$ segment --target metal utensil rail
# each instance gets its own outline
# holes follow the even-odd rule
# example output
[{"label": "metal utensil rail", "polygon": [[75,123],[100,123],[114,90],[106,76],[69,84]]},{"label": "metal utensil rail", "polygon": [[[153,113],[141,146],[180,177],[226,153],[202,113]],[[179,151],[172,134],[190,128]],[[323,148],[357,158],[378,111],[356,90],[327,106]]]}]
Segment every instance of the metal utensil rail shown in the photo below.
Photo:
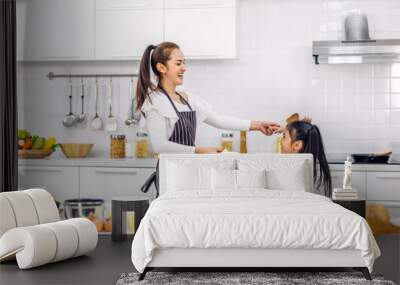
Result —
[{"label": "metal utensil rail", "polygon": [[52,80],[56,78],[102,78],[121,77],[138,77],[138,74],[56,74],[52,72],[49,72],[47,75],[48,79],[51,80]]}]

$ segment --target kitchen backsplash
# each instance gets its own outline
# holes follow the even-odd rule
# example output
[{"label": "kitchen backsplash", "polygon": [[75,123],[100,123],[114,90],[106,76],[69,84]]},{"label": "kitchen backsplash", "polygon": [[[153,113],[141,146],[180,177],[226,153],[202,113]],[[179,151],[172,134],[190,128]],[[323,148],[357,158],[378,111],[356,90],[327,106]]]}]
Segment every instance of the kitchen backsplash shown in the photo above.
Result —
[{"label": "kitchen backsplash", "polygon": [[[241,0],[239,7],[239,60],[188,60],[185,78],[185,89],[200,96],[211,103],[218,112],[243,118],[284,122],[284,118],[294,112],[312,117],[321,130],[328,153],[377,152],[390,148],[390,142],[400,142],[400,64],[324,65],[314,65],[311,50],[312,40],[342,40],[342,26],[344,11],[358,8],[367,14],[371,38],[400,38],[400,0],[368,1],[327,1],[315,0],[289,1]],[[84,79],[86,94],[85,110],[88,115],[88,123],[72,128],[64,128],[61,121],[68,111],[68,82],[62,79],[50,80],[45,75],[51,71],[57,73],[137,73],[138,61],[114,62],[76,62],[20,63],[18,67],[18,92],[19,126],[45,136],[55,135],[61,142],[91,142],[95,144],[92,155],[107,156],[109,151],[109,132],[91,130],[90,121],[94,115],[94,79]],[[114,111],[118,119],[118,133],[126,134],[128,139],[134,139],[137,128],[125,126],[124,121],[128,117],[129,99],[129,78],[114,78],[113,82],[114,90]],[[252,132],[249,136],[248,148],[250,152],[274,152],[275,138],[268,138]],[[197,145],[211,146],[219,143],[221,131],[202,124],[197,134]],[[110,79],[100,79],[100,116],[107,117],[106,106],[107,84]],[[79,114],[81,88],[79,79],[74,79],[73,111]],[[235,151],[239,148],[238,138],[239,134],[235,133]]]}]

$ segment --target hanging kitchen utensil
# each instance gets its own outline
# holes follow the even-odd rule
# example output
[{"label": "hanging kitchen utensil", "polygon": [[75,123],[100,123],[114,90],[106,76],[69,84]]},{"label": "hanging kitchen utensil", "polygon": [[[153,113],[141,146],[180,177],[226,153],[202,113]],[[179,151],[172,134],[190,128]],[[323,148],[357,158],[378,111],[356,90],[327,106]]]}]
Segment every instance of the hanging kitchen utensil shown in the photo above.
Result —
[{"label": "hanging kitchen utensil", "polygon": [[134,96],[132,102],[132,107],[133,117],[139,124],[139,122],[141,118],[141,112],[137,110],[136,109],[137,103],[136,96]]},{"label": "hanging kitchen utensil", "polygon": [[77,122],[77,116],[72,113],[72,95],[73,93],[72,88],[73,90],[71,78],[69,78],[69,85],[70,89],[69,98],[69,113],[64,117],[63,121],[63,125],[66,127],[70,127],[74,126]]},{"label": "hanging kitchen utensil", "polygon": [[103,127],[103,123],[101,118],[98,114],[98,101],[99,89],[98,80],[96,76],[95,87],[95,115],[93,119],[92,118],[91,126],[93,130],[101,130]]},{"label": "hanging kitchen utensil", "polygon": [[84,87],[83,78],[81,78],[81,86],[82,90],[81,97],[81,114],[79,114],[78,119],[78,123],[83,123],[85,121],[86,117],[85,113],[84,112]]},{"label": "hanging kitchen utensil", "polygon": [[129,126],[133,125],[138,123],[138,122],[134,117],[135,109],[134,111],[135,106],[134,103],[134,99],[133,88],[134,90],[133,83],[133,78],[131,78],[129,85],[129,95],[131,103],[129,113],[129,117],[125,120],[125,124]]},{"label": "hanging kitchen utensil", "polygon": [[112,103],[113,91],[112,78],[110,78],[108,94],[108,106],[109,114],[105,122],[105,130],[110,132],[118,130],[117,129],[117,121],[115,117],[113,116],[112,111]]},{"label": "hanging kitchen utensil", "polygon": [[140,110],[136,110],[137,104],[137,99],[134,93],[133,86],[133,77],[132,79],[132,111],[132,116],[139,124],[139,122],[141,118],[141,114]]}]

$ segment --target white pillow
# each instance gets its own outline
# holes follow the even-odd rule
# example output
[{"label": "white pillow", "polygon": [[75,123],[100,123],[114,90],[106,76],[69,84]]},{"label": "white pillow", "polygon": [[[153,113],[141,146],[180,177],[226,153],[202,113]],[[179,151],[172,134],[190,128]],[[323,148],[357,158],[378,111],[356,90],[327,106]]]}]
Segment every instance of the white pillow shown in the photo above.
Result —
[{"label": "white pillow", "polygon": [[267,173],[266,169],[263,169],[259,170],[238,170],[236,171],[237,177],[237,186],[239,189],[242,188],[267,188]]},{"label": "white pillow", "polygon": [[296,161],[285,164],[279,164],[269,169],[268,170],[267,178],[268,182],[268,188],[273,189],[280,190],[303,191],[305,192],[307,188],[306,177],[306,166],[305,162]]},{"label": "white pillow", "polygon": [[217,191],[222,189],[227,190],[236,190],[236,170],[226,169],[221,169],[215,168],[213,167],[211,172],[212,174],[212,189]]},{"label": "white pillow", "polygon": [[212,168],[212,189],[215,191],[225,191],[227,190],[232,191],[243,188],[267,188],[267,172],[265,169],[259,170],[238,170],[222,169]]},{"label": "white pillow", "polygon": [[245,170],[260,171],[265,169],[267,173],[267,188],[277,190],[306,191],[307,187],[307,183],[306,174],[309,172],[305,161],[286,159],[275,159],[267,158],[253,159],[246,158],[238,160],[238,170]]},{"label": "white pillow", "polygon": [[167,168],[168,177],[167,182],[167,191],[181,191],[197,189],[211,189],[211,167],[202,165],[201,166],[195,165],[190,165],[180,164],[169,162]]}]

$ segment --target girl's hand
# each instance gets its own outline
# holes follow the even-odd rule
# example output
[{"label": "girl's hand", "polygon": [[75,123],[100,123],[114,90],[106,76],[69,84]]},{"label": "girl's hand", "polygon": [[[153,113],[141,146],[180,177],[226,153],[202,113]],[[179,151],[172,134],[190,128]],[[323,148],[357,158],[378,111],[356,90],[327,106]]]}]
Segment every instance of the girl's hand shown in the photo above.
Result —
[{"label": "girl's hand", "polygon": [[251,123],[250,130],[257,130],[268,136],[280,131],[280,125],[276,123],[272,122],[262,121],[252,121]]},{"label": "girl's hand", "polygon": [[195,147],[195,153],[201,154],[212,153],[218,153],[223,151],[224,150],[220,147]]}]

